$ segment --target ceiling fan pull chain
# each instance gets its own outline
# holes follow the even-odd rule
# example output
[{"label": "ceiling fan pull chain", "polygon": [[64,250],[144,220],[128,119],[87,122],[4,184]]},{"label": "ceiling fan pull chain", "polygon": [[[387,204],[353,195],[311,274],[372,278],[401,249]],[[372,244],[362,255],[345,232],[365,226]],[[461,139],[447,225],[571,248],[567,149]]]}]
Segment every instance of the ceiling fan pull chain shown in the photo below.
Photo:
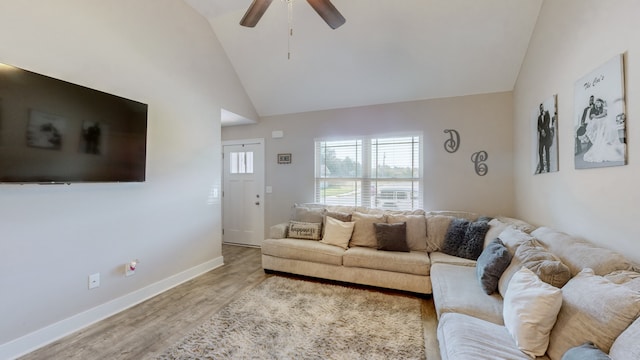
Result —
[{"label": "ceiling fan pull chain", "polygon": [[293,0],[286,0],[288,4],[288,35],[288,60],[292,59],[291,58],[291,41],[293,34]]}]

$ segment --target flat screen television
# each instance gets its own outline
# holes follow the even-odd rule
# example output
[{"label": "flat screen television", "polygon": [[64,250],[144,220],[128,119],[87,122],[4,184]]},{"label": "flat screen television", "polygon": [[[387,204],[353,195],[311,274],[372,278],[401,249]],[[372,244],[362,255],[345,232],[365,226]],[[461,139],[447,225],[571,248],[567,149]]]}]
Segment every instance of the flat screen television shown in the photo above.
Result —
[{"label": "flat screen television", "polygon": [[146,170],[147,115],[148,105],[135,101],[0,63],[0,183],[42,183],[113,182],[144,182]]}]

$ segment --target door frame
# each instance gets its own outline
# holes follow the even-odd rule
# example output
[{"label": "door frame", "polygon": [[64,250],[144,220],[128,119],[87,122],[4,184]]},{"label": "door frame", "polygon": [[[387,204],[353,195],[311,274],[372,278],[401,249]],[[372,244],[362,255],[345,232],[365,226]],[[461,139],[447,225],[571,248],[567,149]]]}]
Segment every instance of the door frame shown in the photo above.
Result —
[{"label": "door frame", "polygon": [[[222,210],[222,226],[224,229],[224,220],[225,212],[224,199],[226,167],[228,166],[224,157],[224,147],[227,146],[249,144],[256,144],[260,147],[261,153],[261,157],[254,157],[254,162],[261,162],[263,171],[261,182],[262,186],[260,190],[262,195],[261,200],[263,205],[259,215],[262,226],[260,230],[264,239],[265,229],[264,230],[265,222],[265,217],[266,201],[265,197],[266,167],[265,138],[253,138],[251,139],[246,139],[228,140],[222,141],[221,151],[222,163],[222,190],[223,198],[221,202]],[[246,244],[242,246],[256,247],[260,247]],[[221,241],[224,243],[224,234]],[[238,246],[243,244],[234,244]]]}]

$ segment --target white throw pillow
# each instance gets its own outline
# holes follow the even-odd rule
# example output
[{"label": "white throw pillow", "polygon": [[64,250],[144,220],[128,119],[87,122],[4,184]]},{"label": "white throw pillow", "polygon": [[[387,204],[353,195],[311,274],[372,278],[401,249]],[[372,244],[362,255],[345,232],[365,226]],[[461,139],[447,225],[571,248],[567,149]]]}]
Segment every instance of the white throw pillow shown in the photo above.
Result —
[{"label": "white throw pillow", "polygon": [[561,290],[542,281],[528,268],[524,267],[513,275],[504,299],[503,314],[505,326],[515,341],[519,349],[526,354],[533,357],[544,355],[549,344],[549,335],[556,321],[557,316],[562,304],[562,294]]},{"label": "white throw pillow", "polygon": [[344,249],[347,249],[354,227],[355,222],[344,222],[330,217],[326,217],[326,220],[324,236],[320,242],[326,244],[338,246]]}]

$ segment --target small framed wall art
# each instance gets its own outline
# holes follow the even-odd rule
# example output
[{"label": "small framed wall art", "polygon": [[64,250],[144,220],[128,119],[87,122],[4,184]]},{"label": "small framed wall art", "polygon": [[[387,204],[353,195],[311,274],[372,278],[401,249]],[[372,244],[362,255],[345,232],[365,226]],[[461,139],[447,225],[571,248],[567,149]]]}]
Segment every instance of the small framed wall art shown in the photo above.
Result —
[{"label": "small framed wall art", "polygon": [[291,153],[283,153],[277,155],[277,160],[278,164],[291,164],[292,158],[292,157]]}]

